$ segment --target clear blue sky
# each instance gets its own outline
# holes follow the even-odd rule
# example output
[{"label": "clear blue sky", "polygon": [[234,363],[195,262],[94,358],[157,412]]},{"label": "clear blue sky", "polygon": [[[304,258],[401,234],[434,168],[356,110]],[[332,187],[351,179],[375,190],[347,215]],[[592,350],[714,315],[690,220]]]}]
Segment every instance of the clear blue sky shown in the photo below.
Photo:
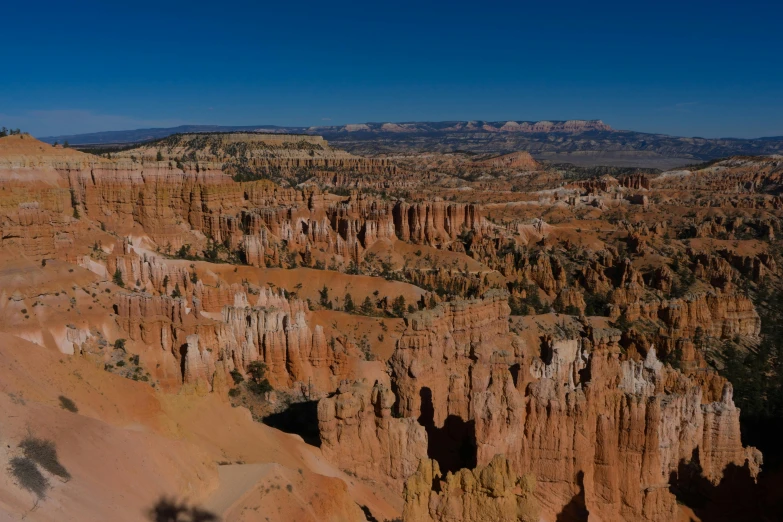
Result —
[{"label": "clear blue sky", "polygon": [[782,1],[657,1],[419,2],[261,1],[119,2],[6,0],[0,9],[0,125],[21,127],[37,136],[184,124],[236,124],[325,125],[364,121],[602,119],[616,128],[683,135],[749,137],[783,135]]}]

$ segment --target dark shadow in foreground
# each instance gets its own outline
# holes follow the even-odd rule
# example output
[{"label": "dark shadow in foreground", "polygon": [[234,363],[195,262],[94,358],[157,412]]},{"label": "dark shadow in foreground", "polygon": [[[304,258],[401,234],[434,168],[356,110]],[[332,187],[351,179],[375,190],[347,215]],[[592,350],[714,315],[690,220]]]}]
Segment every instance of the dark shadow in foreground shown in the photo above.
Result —
[{"label": "dark shadow in foreground", "polygon": [[184,503],[180,503],[174,499],[170,499],[166,497],[162,497],[147,513],[148,520],[151,522],[216,522],[220,521],[219,516],[195,506],[189,506]]}]

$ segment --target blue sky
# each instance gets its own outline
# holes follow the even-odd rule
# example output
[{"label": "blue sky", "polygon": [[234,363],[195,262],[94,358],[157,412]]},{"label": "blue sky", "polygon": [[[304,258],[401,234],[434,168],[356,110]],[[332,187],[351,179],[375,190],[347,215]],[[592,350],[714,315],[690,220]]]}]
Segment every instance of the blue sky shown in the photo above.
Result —
[{"label": "blue sky", "polygon": [[212,2],[136,2],[41,1],[33,3],[13,0],[0,6],[0,125],[19,127],[38,136],[196,123],[235,125],[249,124],[322,125],[370,121],[602,119],[616,128],[702,137],[783,135],[783,31],[779,30],[783,2],[738,1],[536,2],[342,2],[338,1]]}]

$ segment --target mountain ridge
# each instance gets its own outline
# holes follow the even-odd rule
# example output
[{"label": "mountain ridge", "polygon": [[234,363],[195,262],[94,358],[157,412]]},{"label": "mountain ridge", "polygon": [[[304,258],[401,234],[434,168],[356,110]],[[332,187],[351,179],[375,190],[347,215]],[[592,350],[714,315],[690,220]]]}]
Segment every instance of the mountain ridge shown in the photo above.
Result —
[{"label": "mountain ridge", "polygon": [[207,132],[254,132],[320,135],[350,153],[371,156],[427,151],[442,152],[461,151],[504,154],[519,151],[529,152],[535,159],[559,163],[571,163],[587,166],[599,165],[668,168],[738,155],[766,155],[783,154],[783,137],[743,138],[716,138],[682,137],[615,129],[600,120],[520,121],[475,121],[412,122],[386,123],[374,122],[333,126],[283,126],[267,125],[245,126],[190,125],[168,128],[154,128],[61,136],[42,137],[41,141],[50,143],[67,141],[70,145],[80,147],[96,147],[121,146],[155,141],[176,134]]}]

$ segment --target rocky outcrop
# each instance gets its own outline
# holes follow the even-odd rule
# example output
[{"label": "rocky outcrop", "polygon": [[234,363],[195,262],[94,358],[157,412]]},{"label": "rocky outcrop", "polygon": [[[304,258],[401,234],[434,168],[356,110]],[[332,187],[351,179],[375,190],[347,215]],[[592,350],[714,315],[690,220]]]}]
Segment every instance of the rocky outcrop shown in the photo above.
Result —
[{"label": "rocky outcrop", "polygon": [[642,174],[631,174],[633,175],[624,176],[619,179],[620,186],[630,189],[637,190],[648,190],[651,188],[651,184],[650,180],[646,175]]},{"label": "rocky outcrop", "polygon": [[186,389],[192,389],[201,394],[212,390],[212,383],[215,365],[209,349],[199,347],[199,336],[195,334],[187,336],[187,343],[185,348],[183,370],[183,379]]},{"label": "rocky outcrop", "polygon": [[354,344],[343,338],[326,339],[321,326],[310,327],[306,318],[306,303],[296,300],[289,302],[279,295],[263,290],[255,307],[244,305],[223,307],[223,322],[225,326],[219,333],[218,359],[227,359],[243,372],[251,361],[260,360],[266,364],[268,377],[273,387],[292,388],[297,382],[311,393],[321,394],[336,389],[340,381],[356,377],[356,367],[362,356]]},{"label": "rocky outcrop", "polygon": [[400,200],[393,208],[394,224],[397,237],[404,241],[438,246],[455,240],[464,230],[480,236],[483,230],[484,223],[479,209],[477,205],[450,204],[437,199],[431,202],[409,204]]},{"label": "rocky outcrop", "polygon": [[[363,358],[357,347],[345,338],[326,339],[321,325],[311,327],[307,319],[307,304],[298,300],[290,301],[266,288],[260,291],[255,306],[249,306],[246,292],[230,287],[226,296],[230,295],[234,305],[222,305],[222,319],[218,321],[199,315],[199,309],[187,307],[185,299],[137,293],[118,295],[116,307],[118,322],[131,340],[138,341],[171,354],[182,365],[181,383],[211,390],[215,380],[226,380],[228,371],[236,370],[244,374],[252,361],[263,361],[267,368],[266,376],[275,388],[304,390],[305,395],[317,397],[336,389],[341,380],[355,378],[358,361]],[[212,302],[211,296],[199,281],[196,302]]]},{"label": "rocky outcrop", "polygon": [[[745,466],[755,476],[762,458],[754,448],[743,448],[739,434],[739,412],[733,403],[730,384],[715,377],[708,386],[658,362],[654,348],[647,348],[645,360],[628,359],[620,356],[620,332],[584,326],[581,335],[567,339],[544,338],[539,346],[529,346],[517,339],[504,345],[505,330],[499,325],[506,322],[508,311],[489,297],[480,302],[448,303],[433,312],[413,314],[391,360],[392,377],[398,391],[398,412],[424,422],[431,414],[435,430],[458,422],[472,427],[472,443],[478,468],[489,465],[497,454],[504,455],[512,472],[533,474],[539,486],[536,495],[543,512],[552,517],[570,509],[581,509],[604,520],[677,520],[677,503],[669,488],[670,475],[677,472],[679,464],[697,459],[706,479],[718,484],[727,465]],[[419,493],[409,495],[406,510],[417,517],[435,517],[440,500],[429,498],[430,484],[424,501]],[[461,307],[469,308],[476,322],[466,324],[454,317]],[[705,390],[720,389],[716,398]],[[450,517],[467,516],[449,512]]]},{"label": "rocky outcrop", "polygon": [[77,237],[86,232],[86,227],[82,226],[77,219],[78,213],[68,182],[60,173],[61,170],[87,168],[92,156],[68,149],[58,149],[42,143],[24,133],[0,138],[0,246],[34,259],[57,258],[74,261],[76,257],[73,246]]},{"label": "rocky outcrop", "polygon": [[194,321],[193,317],[189,316],[183,299],[175,299],[168,296],[154,296],[142,294],[133,294],[119,293],[116,299],[117,320],[121,328],[126,332],[131,340],[140,341],[147,345],[157,347],[165,351],[174,351],[178,339],[182,341],[186,323]]},{"label": "rocky outcrop", "polygon": [[272,134],[258,133],[209,133],[173,135],[151,145],[143,145],[130,150],[117,153],[118,157],[150,164],[172,161],[202,169],[215,169],[241,175],[247,172],[283,175],[295,173],[300,170],[323,169],[338,169],[360,173],[379,173],[394,174],[395,168],[388,160],[363,158],[332,147],[320,136],[276,133]]},{"label": "rocky outcrop", "polygon": [[595,178],[581,181],[577,181],[567,185],[566,188],[578,190],[581,195],[594,195],[614,191],[621,185],[616,178],[606,175],[599,178]]},{"label": "rocky outcrop", "polygon": [[475,162],[476,166],[491,168],[533,170],[537,169],[539,166],[529,153],[520,151],[491,158]]},{"label": "rocky outcrop", "polygon": [[[407,480],[404,495],[405,503],[403,518],[406,522],[539,522],[541,510],[535,497],[536,481],[531,475],[518,477],[504,457],[498,455],[486,465],[473,469],[465,469],[442,476],[437,462],[427,459],[422,460],[416,473]],[[432,488],[437,483],[437,489]]]},{"label": "rocky outcrop", "polygon": [[335,396],[319,400],[318,408],[318,423],[321,441],[321,449],[325,456],[341,468],[362,477],[385,483],[395,491],[401,492],[404,480],[415,472],[420,459],[427,457],[427,436],[424,428],[413,419],[394,418],[391,411],[395,401],[394,392],[378,382],[372,387],[363,383],[341,384]]},{"label": "rocky outcrop", "polygon": [[432,309],[411,314],[406,317],[406,330],[400,340],[390,362],[394,382],[397,390],[399,413],[405,417],[420,417],[422,409],[422,399],[432,402],[434,426],[442,426],[448,416],[455,415],[466,420],[469,415],[469,397],[474,386],[483,387],[487,377],[480,372],[470,373],[474,358],[488,364],[495,352],[504,348],[513,353],[508,336],[508,318],[510,313],[506,292],[492,291],[482,299],[443,303]]},{"label": "rocky outcrop", "polygon": [[[721,401],[703,404],[701,387],[679,374],[673,375],[656,358],[652,349],[644,362],[620,361],[611,351],[597,350],[585,355],[585,346],[593,343],[587,338],[579,349],[556,350],[549,366],[553,366],[553,379],[543,378],[528,385],[526,396],[522,396],[503,373],[493,373],[493,381],[485,393],[474,398],[477,429],[478,464],[485,462],[498,452],[507,455],[514,469],[532,471],[541,486],[541,501],[547,511],[558,513],[572,500],[583,495],[587,510],[605,520],[675,520],[677,515],[676,500],[668,490],[669,477],[682,461],[690,461],[696,454],[708,480],[718,483],[727,464],[746,466],[755,474],[761,458],[757,451],[741,447],[738,411],[732,403],[730,384],[726,384]],[[673,376],[683,393],[671,395],[664,382]],[[558,374],[569,366],[568,381]],[[583,381],[583,375],[591,375],[590,381]]]},{"label": "rocky outcrop", "polygon": [[644,319],[654,322],[660,321],[665,327],[669,337],[693,337],[697,328],[701,328],[707,335],[721,339],[729,339],[737,335],[756,337],[760,332],[760,319],[751,300],[745,296],[737,293],[724,293],[717,290],[713,292],[688,295],[684,298],[651,302],[632,301],[625,305],[613,307],[611,314],[616,317],[621,315],[631,322]]}]

